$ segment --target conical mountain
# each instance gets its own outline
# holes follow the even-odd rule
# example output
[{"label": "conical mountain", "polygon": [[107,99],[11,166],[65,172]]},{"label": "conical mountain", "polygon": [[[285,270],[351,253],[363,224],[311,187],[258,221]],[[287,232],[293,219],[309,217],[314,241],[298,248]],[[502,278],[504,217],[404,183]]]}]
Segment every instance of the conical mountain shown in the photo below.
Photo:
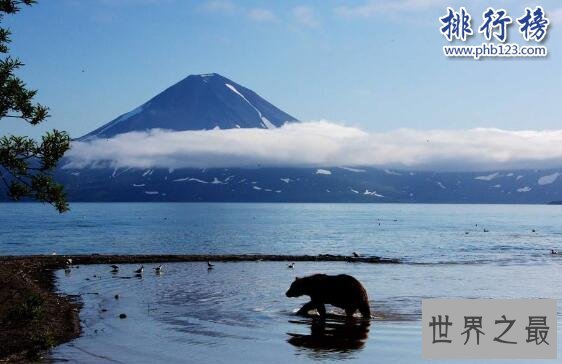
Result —
[{"label": "conical mountain", "polygon": [[276,107],[251,90],[219,74],[214,74],[191,75],[165,90],[137,108],[121,116],[80,138],[84,140],[95,138],[109,138],[119,134],[135,131],[144,131],[157,128],[177,131],[190,130],[200,130],[242,128],[271,128],[278,127],[287,122],[297,121],[297,119]]}]

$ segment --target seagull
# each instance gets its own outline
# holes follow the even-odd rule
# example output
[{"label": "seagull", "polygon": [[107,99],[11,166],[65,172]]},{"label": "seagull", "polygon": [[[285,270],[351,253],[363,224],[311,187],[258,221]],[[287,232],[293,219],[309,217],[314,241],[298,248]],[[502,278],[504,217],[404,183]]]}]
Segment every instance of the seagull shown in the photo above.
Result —
[{"label": "seagull", "polygon": [[72,265],[73,261],[71,258],[67,258],[65,262],[65,265],[70,266]]},{"label": "seagull", "polygon": [[141,267],[138,269],[134,271],[134,273],[139,274],[139,275],[143,273],[144,267],[142,264]]},{"label": "seagull", "polygon": [[356,253],[358,252],[354,252],[352,253],[353,257],[357,258],[360,257],[360,254]]},{"label": "seagull", "polygon": [[162,271],[163,265],[161,264],[158,266],[153,268],[156,274],[160,274]]},{"label": "seagull", "polygon": [[558,250],[556,249],[551,249],[551,254],[555,255],[559,254]]},{"label": "seagull", "polygon": [[207,265],[208,269],[212,269],[214,268],[214,264],[213,264],[208,261],[207,260]]},{"label": "seagull", "polygon": [[292,263],[288,264],[288,268],[290,269],[294,268],[295,264],[293,261]]},{"label": "seagull", "polygon": [[109,266],[112,268],[111,272],[115,272],[115,273],[119,271],[119,267],[118,266],[114,264],[114,265]]}]

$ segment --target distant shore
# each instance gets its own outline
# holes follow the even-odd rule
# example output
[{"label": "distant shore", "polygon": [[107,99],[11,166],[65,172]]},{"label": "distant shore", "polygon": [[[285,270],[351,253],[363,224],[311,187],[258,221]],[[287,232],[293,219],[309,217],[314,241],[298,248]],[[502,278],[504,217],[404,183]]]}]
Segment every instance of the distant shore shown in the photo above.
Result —
[{"label": "distant shore", "polygon": [[236,255],[232,254],[216,255],[110,255],[90,254],[88,255],[54,255],[0,256],[0,352],[0,362],[26,362],[40,359],[43,353],[53,347],[69,341],[80,335],[79,311],[81,304],[79,297],[72,297],[56,292],[55,271],[66,267],[67,260],[72,259],[72,265],[150,263],[183,262],[202,262],[211,261],[215,262],[272,261],[351,262],[377,264],[398,264],[400,260],[373,256],[351,256],[326,254],[316,255],[272,255],[252,254]]}]

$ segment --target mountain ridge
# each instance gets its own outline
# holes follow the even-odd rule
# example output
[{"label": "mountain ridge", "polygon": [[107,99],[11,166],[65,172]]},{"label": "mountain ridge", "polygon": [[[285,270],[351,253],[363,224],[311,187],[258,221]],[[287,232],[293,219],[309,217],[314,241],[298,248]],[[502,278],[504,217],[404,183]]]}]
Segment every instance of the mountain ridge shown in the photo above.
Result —
[{"label": "mountain ridge", "polygon": [[152,129],[163,129],[176,131],[244,128],[273,128],[281,126],[287,122],[298,122],[298,119],[281,110],[251,90],[217,73],[190,75],[155,96],[136,108],[121,115],[91,132],[77,139],[81,142],[95,138],[110,138],[119,134],[135,131],[146,131]]}]

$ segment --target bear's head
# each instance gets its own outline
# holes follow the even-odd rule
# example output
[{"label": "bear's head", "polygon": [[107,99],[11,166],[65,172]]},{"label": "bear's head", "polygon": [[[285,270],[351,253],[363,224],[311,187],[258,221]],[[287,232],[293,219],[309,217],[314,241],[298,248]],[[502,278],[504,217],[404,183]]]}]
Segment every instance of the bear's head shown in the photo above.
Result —
[{"label": "bear's head", "polygon": [[299,278],[297,277],[291,285],[289,289],[286,293],[287,298],[288,297],[298,297],[306,294],[305,289],[306,285],[304,284],[304,280],[303,278]]}]

